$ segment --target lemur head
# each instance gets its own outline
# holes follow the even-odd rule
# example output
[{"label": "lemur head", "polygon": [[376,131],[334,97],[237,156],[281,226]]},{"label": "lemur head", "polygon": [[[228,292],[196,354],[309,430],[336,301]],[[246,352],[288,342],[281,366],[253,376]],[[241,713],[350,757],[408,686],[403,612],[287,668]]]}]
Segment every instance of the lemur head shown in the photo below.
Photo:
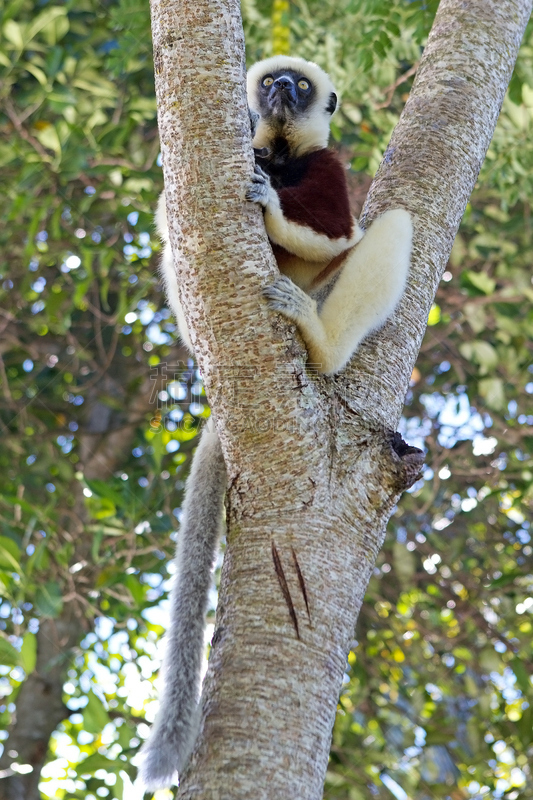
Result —
[{"label": "lemur head", "polygon": [[316,64],[297,57],[275,56],[256,63],[248,70],[247,85],[249,107],[258,113],[260,117],[253,143],[256,148],[270,148],[278,138],[287,141],[292,154],[302,155],[307,152],[327,146],[331,117],[337,106],[337,96],[333,85],[328,75]]}]

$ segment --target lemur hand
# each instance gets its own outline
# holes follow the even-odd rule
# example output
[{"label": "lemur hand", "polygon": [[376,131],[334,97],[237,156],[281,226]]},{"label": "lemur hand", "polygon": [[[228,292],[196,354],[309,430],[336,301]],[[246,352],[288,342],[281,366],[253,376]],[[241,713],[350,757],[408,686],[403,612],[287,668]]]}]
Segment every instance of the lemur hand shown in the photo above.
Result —
[{"label": "lemur hand", "polygon": [[264,207],[268,203],[271,187],[269,177],[259,166],[255,165],[254,172],[251,183],[250,183],[246,192],[246,199],[252,202],[258,203]]},{"label": "lemur hand", "polygon": [[252,139],[254,138],[257,130],[257,126],[260,116],[257,112],[250,108],[248,108],[249,117],[250,121],[251,135]]}]

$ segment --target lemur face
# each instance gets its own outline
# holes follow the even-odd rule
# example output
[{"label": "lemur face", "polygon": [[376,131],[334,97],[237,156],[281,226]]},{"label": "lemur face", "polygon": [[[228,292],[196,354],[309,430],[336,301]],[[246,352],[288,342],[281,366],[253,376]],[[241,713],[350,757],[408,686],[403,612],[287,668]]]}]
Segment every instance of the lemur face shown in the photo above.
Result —
[{"label": "lemur face", "polygon": [[284,117],[288,114],[292,116],[304,113],[312,105],[316,95],[315,87],[309,79],[292,69],[284,69],[271,72],[265,75],[259,83],[259,96],[260,114],[265,117],[271,116]]},{"label": "lemur face", "polygon": [[258,113],[260,117],[253,142],[256,149],[271,148],[276,140],[282,138],[288,143],[292,154],[302,154],[311,150],[327,146],[331,116],[337,106],[337,98],[334,87],[329,77],[318,65],[300,58],[285,56],[275,56],[256,63],[249,69],[247,82],[249,107]]}]

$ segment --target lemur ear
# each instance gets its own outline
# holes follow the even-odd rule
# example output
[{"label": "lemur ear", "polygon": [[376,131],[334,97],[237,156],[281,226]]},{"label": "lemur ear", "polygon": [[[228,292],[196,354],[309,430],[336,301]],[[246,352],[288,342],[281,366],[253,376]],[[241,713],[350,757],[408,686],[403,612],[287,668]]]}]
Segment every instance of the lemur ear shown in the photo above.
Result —
[{"label": "lemur ear", "polygon": [[332,114],[333,114],[336,108],[337,104],[337,95],[333,92],[331,92],[326,109],[325,109],[327,113]]}]

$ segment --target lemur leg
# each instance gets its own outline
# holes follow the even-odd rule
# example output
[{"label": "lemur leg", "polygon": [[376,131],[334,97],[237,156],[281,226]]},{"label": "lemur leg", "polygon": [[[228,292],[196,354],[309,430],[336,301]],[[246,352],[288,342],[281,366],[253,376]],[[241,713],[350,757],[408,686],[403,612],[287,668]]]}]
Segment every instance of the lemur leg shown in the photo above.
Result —
[{"label": "lemur leg", "polygon": [[271,307],[296,323],[306,343],[310,362],[318,371],[328,374],[338,372],[347,362],[365,336],[382,325],[392,313],[404,291],[410,260],[412,237],[412,224],[410,214],[401,208],[386,212],[376,219],[357,246],[349,255],[336,282],[318,314],[316,302],[285,276],[264,290]]},{"label": "lemur leg", "polygon": [[162,671],[163,683],[158,712],[148,740],[142,751],[143,759],[140,771],[140,780],[145,787],[152,790],[168,786],[176,773],[184,768],[195,741],[200,719],[200,681],[202,661],[204,656],[204,632],[209,590],[212,580],[212,573],[222,529],[223,507],[226,485],[226,470],[217,434],[204,428],[195,454],[185,490],[182,521],[179,531],[175,563],[177,568],[170,601],[170,626],[167,636]]}]

